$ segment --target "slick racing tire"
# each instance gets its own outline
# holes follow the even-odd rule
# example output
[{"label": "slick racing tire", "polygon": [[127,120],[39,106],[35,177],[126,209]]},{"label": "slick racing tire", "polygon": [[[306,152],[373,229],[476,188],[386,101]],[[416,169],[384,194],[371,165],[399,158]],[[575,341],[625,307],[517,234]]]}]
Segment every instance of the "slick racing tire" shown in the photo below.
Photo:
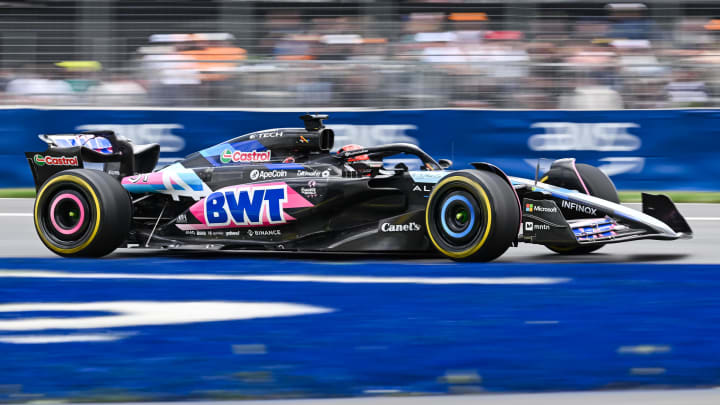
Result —
[{"label": "slick racing tire", "polygon": [[[603,172],[599,169],[593,166],[585,164],[576,164],[577,170],[585,186],[590,195],[609,201],[616,203],[620,202],[617,191],[611,179]],[[586,254],[597,250],[604,246],[602,243],[597,245],[583,246],[569,246],[571,247],[547,245],[548,249],[560,254],[572,255],[579,254]],[[555,173],[549,172],[540,179],[545,183],[553,185],[562,186],[560,176]],[[576,191],[587,192],[583,188]]]},{"label": "slick racing tire", "polygon": [[516,240],[520,224],[520,210],[514,190],[504,179],[495,173],[475,170],[466,170],[452,173],[441,179],[434,188],[429,198],[426,209],[426,228],[431,242],[440,253],[454,260],[461,261],[490,261],[502,255]]},{"label": "slick racing tire", "polygon": [[34,219],[36,230],[42,242],[52,251],[60,256],[73,257],[101,257],[111,252],[123,244],[129,234],[132,218],[132,207],[129,195],[116,179],[101,171],[84,169],[74,169],[60,172],[49,178],[39,189],[34,208]]}]

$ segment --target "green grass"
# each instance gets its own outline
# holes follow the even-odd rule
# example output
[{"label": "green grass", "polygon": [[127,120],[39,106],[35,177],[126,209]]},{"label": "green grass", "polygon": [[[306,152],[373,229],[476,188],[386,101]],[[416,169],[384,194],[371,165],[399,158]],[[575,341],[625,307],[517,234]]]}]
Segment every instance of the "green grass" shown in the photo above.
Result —
[{"label": "green grass", "polygon": [[0,188],[0,198],[31,198],[35,197],[35,188]]},{"label": "green grass", "polygon": [[[702,192],[680,191],[649,191],[648,193],[658,194],[659,193],[669,195],[674,202],[679,203],[720,203],[720,192]],[[34,188],[8,188],[4,189],[0,188],[0,198],[32,198],[36,195]],[[619,191],[619,195],[622,202],[630,203],[637,202],[641,202],[640,191]]]},{"label": "green grass", "polygon": [[[647,193],[654,194],[666,194],[676,203],[720,203],[720,192],[703,192],[681,191],[647,191]],[[626,203],[641,202],[641,191],[619,191],[618,193],[622,202]]]}]

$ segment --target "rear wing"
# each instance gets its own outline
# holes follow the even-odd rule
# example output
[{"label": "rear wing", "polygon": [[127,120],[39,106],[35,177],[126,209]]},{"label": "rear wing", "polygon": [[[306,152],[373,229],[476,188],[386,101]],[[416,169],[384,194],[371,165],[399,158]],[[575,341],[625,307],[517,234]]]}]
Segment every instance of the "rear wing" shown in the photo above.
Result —
[{"label": "rear wing", "polygon": [[40,152],[24,152],[33,174],[36,190],[51,176],[64,170],[84,167],[84,162],[103,164],[103,171],[118,177],[130,176],[139,173],[152,171],[156,165],[159,157],[160,147],[156,144],[135,146],[131,141],[117,135],[112,131],[90,131],[77,134],[43,134],[38,137],[48,145],[47,150]]}]

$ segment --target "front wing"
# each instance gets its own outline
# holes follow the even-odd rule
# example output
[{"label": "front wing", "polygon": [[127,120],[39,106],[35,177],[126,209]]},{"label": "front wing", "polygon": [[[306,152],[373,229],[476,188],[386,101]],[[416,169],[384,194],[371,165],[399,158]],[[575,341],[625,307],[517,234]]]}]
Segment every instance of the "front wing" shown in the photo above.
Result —
[{"label": "front wing", "polygon": [[[650,239],[671,240],[692,237],[692,230],[668,196],[660,195],[642,194],[642,212],[608,201],[582,193],[524,179],[512,178],[513,186],[530,188],[531,192],[525,194],[522,206],[523,214],[522,227],[519,240],[531,243],[558,246],[592,245],[622,242],[641,239]],[[565,219],[579,216],[583,217],[578,219]]]}]

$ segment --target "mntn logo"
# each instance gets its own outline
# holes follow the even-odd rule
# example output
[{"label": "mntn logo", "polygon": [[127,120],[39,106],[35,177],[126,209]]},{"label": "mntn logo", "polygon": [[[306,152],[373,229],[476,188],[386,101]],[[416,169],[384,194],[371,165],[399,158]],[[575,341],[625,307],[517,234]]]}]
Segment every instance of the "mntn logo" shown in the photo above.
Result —
[{"label": "mntn logo", "polygon": [[284,205],[287,201],[287,185],[280,185],[253,187],[240,187],[222,192],[214,192],[205,199],[205,215],[206,223],[211,226],[221,226],[230,225],[231,221],[236,225],[263,225],[285,223]]}]

